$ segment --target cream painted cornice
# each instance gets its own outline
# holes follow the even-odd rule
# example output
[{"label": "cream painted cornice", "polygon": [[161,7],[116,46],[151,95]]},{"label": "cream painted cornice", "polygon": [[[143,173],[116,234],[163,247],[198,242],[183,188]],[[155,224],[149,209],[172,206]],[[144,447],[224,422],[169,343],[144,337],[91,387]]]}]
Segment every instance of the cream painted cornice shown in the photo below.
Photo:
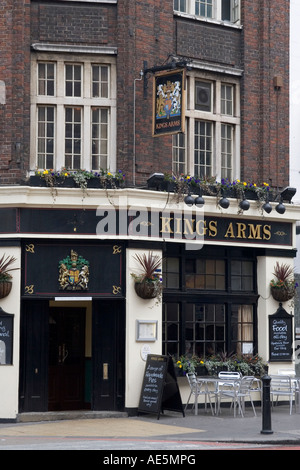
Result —
[{"label": "cream painted cornice", "polygon": [[97,209],[98,207],[113,208],[136,208],[140,210],[173,211],[183,211],[188,214],[194,211],[202,211],[206,216],[231,217],[245,220],[250,219],[261,219],[262,221],[273,220],[284,222],[295,222],[300,220],[300,205],[294,204],[286,204],[286,212],[282,215],[278,214],[275,210],[277,203],[271,203],[273,209],[271,213],[262,215],[260,210],[257,207],[257,201],[250,201],[250,209],[242,214],[238,214],[238,200],[230,198],[230,207],[226,210],[217,205],[217,198],[213,196],[204,196],[205,204],[202,209],[197,209],[194,205],[191,209],[183,201],[177,202],[175,194],[171,193],[130,188],[122,189],[91,189],[83,190],[79,188],[55,188],[23,186],[0,186],[0,208],[18,207],[37,208],[60,208]]}]

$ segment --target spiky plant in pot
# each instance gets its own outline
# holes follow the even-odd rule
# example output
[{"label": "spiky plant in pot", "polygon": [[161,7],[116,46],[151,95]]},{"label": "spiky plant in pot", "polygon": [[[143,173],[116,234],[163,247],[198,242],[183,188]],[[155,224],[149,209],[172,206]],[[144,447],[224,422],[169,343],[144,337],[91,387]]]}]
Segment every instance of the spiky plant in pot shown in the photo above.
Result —
[{"label": "spiky plant in pot", "polygon": [[271,293],[274,299],[280,302],[286,301],[291,299],[295,296],[297,284],[294,278],[294,270],[293,266],[286,264],[277,262],[274,268],[273,274],[276,279],[272,279],[270,285],[271,289]]},{"label": "spiky plant in pot", "polygon": [[133,257],[140,265],[142,273],[138,274],[132,273],[131,274],[134,279],[135,283],[135,289],[137,294],[142,298],[148,299],[151,298],[160,297],[162,292],[162,285],[161,270],[160,268],[162,259],[158,255],[154,255],[152,251],[147,254],[145,252],[143,255],[137,254]]},{"label": "spiky plant in pot", "polygon": [[1,257],[0,262],[0,298],[6,297],[10,292],[11,291],[12,283],[12,278],[11,271],[13,271],[18,269],[20,268],[14,268],[10,266],[17,260],[14,256],[6,256],[5,254]]}]

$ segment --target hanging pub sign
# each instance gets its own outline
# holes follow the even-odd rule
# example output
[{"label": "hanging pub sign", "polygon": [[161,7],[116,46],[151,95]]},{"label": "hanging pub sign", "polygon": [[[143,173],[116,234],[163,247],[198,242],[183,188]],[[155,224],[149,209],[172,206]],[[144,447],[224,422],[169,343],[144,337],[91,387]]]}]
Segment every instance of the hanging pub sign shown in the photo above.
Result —
[{"label": "hanging pub sign", "polygon": [[185,108],[185,69],[158,73],[154,75],[153,104],[153,136],[157,136],[182,132],[184,132],[185,116],[184,110]]},{"label": "hanging pub sign", "polygon": [[293,316],[291,315],[283,308],[281,302],[277,311],[273,314],[269,316],[269,362],[284,362],[292,360],[292,349],[293,339],[292,320]]}]

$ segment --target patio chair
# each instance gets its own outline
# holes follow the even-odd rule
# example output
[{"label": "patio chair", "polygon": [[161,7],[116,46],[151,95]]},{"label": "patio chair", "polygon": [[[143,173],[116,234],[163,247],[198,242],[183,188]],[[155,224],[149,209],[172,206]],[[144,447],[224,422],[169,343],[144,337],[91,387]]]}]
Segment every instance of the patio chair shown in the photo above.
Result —
[{"label": "patio chair", "polygon": [[253,383],[254,377],[250,376],[246,376],[241,378],[238,382],[234,382],[230,387],[228,383],[221,384],[219,388],[218,397],[218,414],[220,410],[222,398],[231,398],[231,407],[234,406],[234,418],[236,415],[236,407],[238,406],[240,414],[244,417],[245,405],[245,399],[247,398],[250,400],[255,417],[256,413],[253,401],[251,395],[251,390]]},{"label": "patio chair", "polygon": [[[199,396],[204,396],[205,400],[205,411],[207,411],[207,396],[211,409],[212,415],[214,414],[213,407],[210,396],[211,394],[205,382],[197,382],[197,378],[195,374],[191,373],[186,374],[186,375],[190,388],[190,393],[185,407],[185,411],[189,403],[191,396],[194,396],[195,399],[193,405],[192,409],[194,408],[195,404],[195,402],[198,409],[198,400],[197,400]],[[196,409],[195,410],[195,414],[197,414],[198,410]]]},{"label": "patio chair", "polygon": [[[287,375],[286,376],[280,375],[271,375],[271,385],[270,392],[272,403],[272,408],[274,404],[274,398],[277,397],[276,401],[277,405],[279,396],[285,397],[289,397],[289,405],[290,416],[292,413],[292,409],[293,401],[295,393],[295,389],[292,383],[291,377]],[[296,405],[296,399],[295,401],[295,407]]]}]

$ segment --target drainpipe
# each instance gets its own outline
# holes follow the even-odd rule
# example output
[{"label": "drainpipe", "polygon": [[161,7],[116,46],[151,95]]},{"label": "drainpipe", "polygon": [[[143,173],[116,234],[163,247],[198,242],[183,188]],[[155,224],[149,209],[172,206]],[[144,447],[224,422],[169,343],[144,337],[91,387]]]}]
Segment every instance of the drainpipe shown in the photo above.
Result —
[{"label": "drainpipe", "polygon": [[133,185],[135,188],[135,180],[136,172],[135,174],[136,156],[136,83],[137,81],[141,81],[143,78],[143,72],[141,69],[140,74],[140,78],[135,79],[134,82],[134,97],[133,124]]}]

